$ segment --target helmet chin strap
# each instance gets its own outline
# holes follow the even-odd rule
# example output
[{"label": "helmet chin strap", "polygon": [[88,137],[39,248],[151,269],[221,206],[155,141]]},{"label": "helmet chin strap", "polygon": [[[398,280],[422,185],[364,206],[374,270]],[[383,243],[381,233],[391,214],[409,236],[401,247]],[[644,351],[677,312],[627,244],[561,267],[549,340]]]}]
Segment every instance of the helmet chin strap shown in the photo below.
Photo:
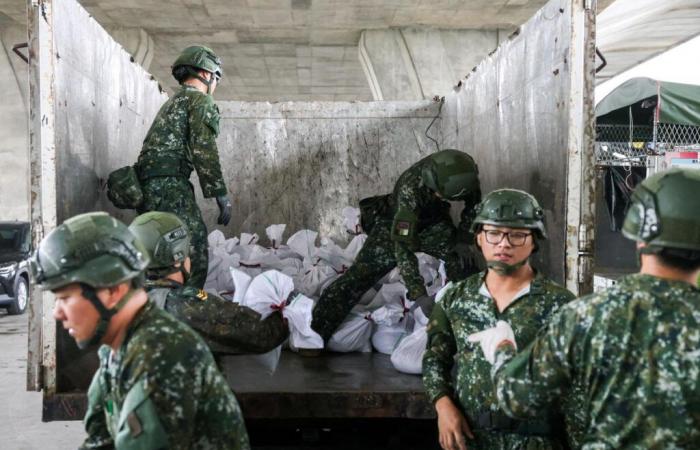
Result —
[{"label": "helmet chin strap", "polygon": [[82,350],[94,345],[100,344],[107,331],[110,320],[128,301],[133,296],[136,290],[131,288],[120,301],[111,309],[107,309],[99,299],[94,288],[85,284],[81,283],[82,292],[82,296],[89,300],[97,310],[100,316],[97,326],[93,335],[90,339],[76,342],[78,347]]},{"label": "helmet chin strap", "polygon": [[183,262],[180,267],[180,273],[182,274],[183,278],[183,284],[186,284],[189,279],[190,279],[190,275],[191,275],[189,271],[185,269],[185,265],[184,262]]},{"label": "helmet chin strap", "polygon": [[508,264],[501,261],[497,261],[493,260],[491,261],[487,261],[487,267],[493,270],[499,274],[503,276],[507,276],[512,274],[520,268],[526,264],[529,258],[525,258],[525,259],[521,261],[514,264]]}]

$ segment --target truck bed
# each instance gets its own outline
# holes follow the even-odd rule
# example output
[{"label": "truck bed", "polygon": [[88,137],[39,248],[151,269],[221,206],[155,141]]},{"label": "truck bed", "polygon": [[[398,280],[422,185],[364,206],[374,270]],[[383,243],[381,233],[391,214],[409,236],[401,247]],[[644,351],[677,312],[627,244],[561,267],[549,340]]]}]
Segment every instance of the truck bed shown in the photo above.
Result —
[{"label": "truck bed", "polygon": [[[320,419],[369,418],[402,419],[431,419],[435,417],[434,410],[426,396],[420,376],[403,374],[395,370],[391,364],[389,356],[377,353],[327,354],[317,357],[303,357],[293,352],[283,351],[278,366],[274,372],[259,362],[259,358],[252,356],[226,356],[219,358],[220,368],[239,401],[246,419],[256,420],[274,419],[300,421]],[[44,397],[43,420],[82,420],[88,403],[85,393],[63,393]]]}]

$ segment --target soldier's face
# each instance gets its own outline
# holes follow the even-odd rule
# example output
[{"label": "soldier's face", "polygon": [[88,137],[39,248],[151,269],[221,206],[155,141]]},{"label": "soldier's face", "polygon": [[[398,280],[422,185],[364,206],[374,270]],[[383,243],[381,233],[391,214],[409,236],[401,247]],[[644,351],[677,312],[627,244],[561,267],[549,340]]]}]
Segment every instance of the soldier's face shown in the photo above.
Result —
[{"label": "soldier's face", "polygon": [[55,298],[55,304],[53,314],[54,318],[62,323],[63,326],[68,332],[77,342],[89,340],[94,334],[99,318],[99,314],[93,305],[82,294],[82,289],[79,284],[75,283],[53,291]]},{"label": "soldier's face", "polygon": [[508,264],[516,264],[528,258],[532,253],[534,249],[534,243],[532,234],[532,230],[523,228],[500,227],[491,225],[485,225],[477,236],[477,242],[486,261],[498,261]]}]

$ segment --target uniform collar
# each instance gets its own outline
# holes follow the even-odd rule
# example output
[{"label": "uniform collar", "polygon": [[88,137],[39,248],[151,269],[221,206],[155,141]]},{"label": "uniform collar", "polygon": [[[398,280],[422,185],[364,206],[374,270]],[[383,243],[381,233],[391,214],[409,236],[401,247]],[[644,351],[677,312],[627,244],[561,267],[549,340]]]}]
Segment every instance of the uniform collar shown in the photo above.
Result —
[{"label": "uniform collar", "polygon": [[[519,299],[529,295],[537,295],[542,293],[544,286],[544,278],[540,272],[533,268],[535,272],[535,276],[528,285],[519,291],[514,297],[509,306],[509,307]],[[486,298],[493,299],[485,283],[486,270],[480,273],[478,277],[475,277],[478,282],[478,293]]]}]

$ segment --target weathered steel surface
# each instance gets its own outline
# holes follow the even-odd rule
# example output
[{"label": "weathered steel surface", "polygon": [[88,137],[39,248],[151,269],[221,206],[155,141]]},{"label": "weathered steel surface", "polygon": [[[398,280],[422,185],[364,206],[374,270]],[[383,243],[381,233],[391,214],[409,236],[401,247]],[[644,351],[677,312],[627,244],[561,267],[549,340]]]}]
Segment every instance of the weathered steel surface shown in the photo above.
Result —
[{"label": "weathered steel surface", "polygon": [[503,187],[523,189],[535,194],[545,210],[549,238],[534,257],[535,265],[573,291],[578,291],[577,258],[570,259],[571,254],[578,256],[579,215],[570,213],[567,208],[571,206],[577,210],[581,208],[576,196],[580,194],[583,166],[579,155],[588,150],[588,142],[584,137],[591,125],[589,107],[593,95],[588,82],[588,76],[592,27],[590,14],[582,9],[582,0],[552,0],[536,14],[463,80],[455,92],[447,96],[442,121],[443,147],[455,147],[472,153],[479,164],[484,192]]},{"label": "weathered steel surface", "polygon": [[[436,149],[423,132],[437,112],[437,105],[431,101],[412,102],[301,102],[279,103],[221,102],[221,132],[218,144],[224,176],[234,203],[233,220],[223,231],[228,235],[237,235],[242,231],[257,232],[264,236],[265,227],[273,223],[286,223],[288,232],[308,228],[320,231],[321,235],[346,240],[341,214],[343,206],[357,205],[359,198],[390,192],[399,174],[414,162]],[[207,224],[215,224],[218,211],[214,200],[202,200],[200,190],[195,181],[195,189]],[[439,134],[435,126],[431,133]]]},{"label": "weathered steel surface", "polygon": [[[76,214],[93,210],[110,209],[102,188],[108,173],[113,169],[133,162],[153,118],[166,97],[149,74],[131,61],[129,56],[75,0],[29,0],[30,66],[31,218],[35,245],[60,222]],[[65,388],[85,387],[81,381],[62,380],[73,368],[82,356],[66,333],[58,333],[52,316],[53,296],[49,293],[42,295],[33,285],[32,292],[28,374],[28,386],[36,388],[41,384],[48,396]],[[39,347],[42,351],[43,380],[38,381]],[[42,329],[40,338],[37,332],[38,326]]]},{"label": "weathered steel surface", "polygon": [[[55,116],[54,112],[55,98],[54,69],[53,0],[28,0],[29,72],[30,99],[29,103],[30,143],[30,214],[33,249],[37,246],[45,234],[56,226],[56,175]],[[45,320],[51,317],[52,299],[49,293],[44,294],[32,283],[30,288],[27,373],[27,388],[33,390],[39,390],[43,385],[49,394],[55,392],[56,368],[55,343],[55,322],[51,319]]]},{"label": "weathered steel surface", "polygon": [[302,357],[292,352],[283,352],[279,364],[274,373],[257,363],[255,357],[243,356],[224,357],[219,361],[222,371],[240,402],[245,416],[252,418],[306,419],[317,418],[366,418],[373,417],[422,419],[435,417],[434,410],[424,391],[421,376],[401,374],[394,369],[387,355],[375,353],[327,354],[316,358]]}]

